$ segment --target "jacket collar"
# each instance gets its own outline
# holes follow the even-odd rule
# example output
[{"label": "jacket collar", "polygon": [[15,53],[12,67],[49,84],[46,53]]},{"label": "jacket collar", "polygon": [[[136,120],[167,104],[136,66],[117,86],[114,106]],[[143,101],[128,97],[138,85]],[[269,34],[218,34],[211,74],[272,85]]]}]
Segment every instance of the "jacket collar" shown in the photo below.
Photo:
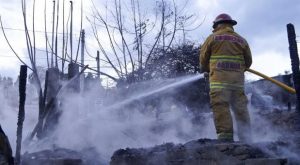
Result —
[{"label": "jacket collar", "polygon": [[220,31],[233,32],[234,32],[234,27],[233,29],[232,25],[226,24],[219,24],[214,30],[213,28],[213,33]]}]

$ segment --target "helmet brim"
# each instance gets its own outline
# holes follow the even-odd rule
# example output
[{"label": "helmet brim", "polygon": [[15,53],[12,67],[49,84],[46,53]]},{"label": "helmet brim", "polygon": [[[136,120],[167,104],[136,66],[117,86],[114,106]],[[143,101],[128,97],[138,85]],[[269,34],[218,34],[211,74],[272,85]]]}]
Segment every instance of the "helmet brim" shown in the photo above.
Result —
[{"label": "helmet brim", "polygon": [[217,26],[219,24],[225,23],[233,25],[233,26],[237,24],[237,21],[233,20],[221,20],[223,21],[214,22],[213,25],[214,30]]}]

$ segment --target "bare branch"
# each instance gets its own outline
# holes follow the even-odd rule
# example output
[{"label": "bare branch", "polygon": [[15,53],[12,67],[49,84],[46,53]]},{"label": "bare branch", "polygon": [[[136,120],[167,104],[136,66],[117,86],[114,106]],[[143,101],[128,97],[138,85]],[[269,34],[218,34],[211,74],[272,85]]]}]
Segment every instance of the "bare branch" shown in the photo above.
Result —
[{"label": "bare branch", "polygon": [[71,59],[70,57],[71,64],[73,61],[73,1],[70,1],[70,13],[71,17],[69,18],[71,18],[70,25],[70,37],[69,35],[70,41],[70,53]]},{"label": "bare branch", "polygon": [[138,53],[138,68],[142,67],[140,61],[141,57],[140,57],[141,55],[140,50],[139,46],[140,47],[139,37],[137,36],[139,36],[138,31],[136,16],[136,11],[135,0],[131,0],[131,4],[133,15],[134,32],[135,36],[136,49]]},{"label": "bare branch", "polygon": [[64,68],[65,61],[67,57],[67,56],[71,59],[70,55],[69,57],[68,54],[68,48],[69,34],[69,27],[68,29],[71,17],[71,12],[69,12],[69,13],[66,25],[67,33],[66,31],[67,38],[65,40],[65,45],[64,43],[65,47],[65,48],[63,56],[62,56],[64,60],[63,59],[62,71]]},{"label": "bare branch", "polygon": [[138,0],[137,2],[138,11],[139,25],[139,34],[138,39],[140,47],[139,46],[140,52],[140,59],[139,64],[140,62],[140,67],[142,67],[143,61],[143,44],[142,39],[143,41],[142,27],[141,14],[140,9],[140,5]]},{"label": "bare branch", "polygon": [[190,1],[191,0],[186,0],[184,6],[183,4],[181,9],[179,9],[178,15],[181,15],[182,11],[183,13],[184,11],[185,10],[187,6]]},{"label": "bare branch", "polygon": [[170,49],[172,43],[175,37],[175,35],[177,28],[177,21],[178,23],[177,16],[177,7],[175,1],[173,0],[174,12],[174,26],[171,39],[168,45],[166,50]]},{"label": "bare branch", "polygon": [[135,69],[135,67],[131,52],[129,49],[127,42],[125,39],[123,31],[124,30],[123,25],[122,17],[121,2],[120,0],[118,1],[118,5],[117,5],[116,0],[115,0],[115,4],[116,6],[115,6],[117,18],[116,17],[117,22],[118,28],[117,28],[119,32],[122,39],[122,42],[123,50],[120,51],[124,54],[123,55],[125,66],[125,71],[126,75],[128,74],[127,65],[126,55],[125,50],[126,50],[129,56],[132,68],[132,71],[136,70]]},{"label": "bare branch", "polygon": [[54,58],[53,60],[54,56],[54,49],[53,51],[54,45],[54,34],[55,20],[55,0],[53,2],[53,8],[52,23],[53,21],[52,26],[52,42],[51,47],[52,47],[51,51],[52,49],[51,54],[51,68],[52,68],[54,64],[53,65],[54,61],[53,62]]},{"label": "bare branch", "polygon": [[32,56],[33,52],[31,43],[30,36],[28,32],[27,24],[26,13],[26,1],[24,0],[22,0],[22,10],[24,23],[25,33],[27,47],[28,53],[29,58],[32,65],[33,65],[33,58]]},{"label": "bare branch", "polygon": [[35,29],[35,0],[33,2],[33,63],[36,64],[36,50],[35,47],[36,49],[36,44]]},{"label": "bare branch", "polygon": [[83,15],[83,7],[82,0],[81,1],[81,15],[80,28],[80,32],[78,45],[77,50],[75,61],[77,61],[77,60],[79,53],[79,49],[81,41],[82,33],[81,34],[82,30]]},{"label": "bare branch", "polygon": [[[202,22],[199,23],[199,24],[194,27],[189,29],[185,29],[185,31],[193,31],[197,29],[201,26],[202,26],[206,19],[206,16],[205,16],[202,21]],[[196,18],[197,20],[197,17]]]},{"label": "bare branch", "polygon": [[148,54],[145,62],[145,66],[147,64],[154,50],[154,49],[156,46],[159,40],[161,35],[164,28],[165,14],[165,4],[164,0],[162,0],[162,14],[161,19],[162,19],[161,23],[161,27],[159,32],[156,38],[156,40],[154,44],[153,44],[149,54]]},{"label": "bare branch", "polygon": [[63,30],[62,28],[63,32],[63,34],[62,41],[63,39],[62,43],[63,41],[62,45],[63,43],[62,48],[62,59],[61,63],[62,67],[61,70],[63,74],[64,72],[65,57],[65,1],[63,0],[63,16],[62,14],[63,20],[62,26]]},{"label": "bare branch", "polygon": [[[86,46],[86,42],[85,45],[85,50],[88,56],[94,59],[96,59],[96,57],[92,56],[90,52],[88,50]],[[99,60],[108,64],[109,64],[109,62],[100,58]]]},{"label": "bare branch", "polygon": [[22,64],[26,65],[29,69],[33,71],[33,69],[26,64],[20,57],[13,48],[8,39],[4,30],[2,20],[0,15],[0,18],[1,28],[5,39],[8,45],[15,55],[19,60]]},{"label": "bare branch", "polygon": [[44,31],[45,35],[46,45],[46,51],[47,63],[48,69],[50,67],[49,64],[48,48],[48,44],[46,44],[50,41],[48,41],[47,28],[47,16],[46,18],[47,14],[46,16],[47,10],[47,0],[45,0],[44,3],[45,3],[44,10],[44,25],[45,33]]},{"label": "bare branch", "polygon": [[93,33],[95,37],[99,47],[101,51],[102,52],[109,63],[115,71],[120,78],[120,72],[111,61],[102,45],[100,41],[99,42],[99,38],[96,26],[94,26],[94,25],[88,18],[88,20],[92,26]]},{"label": "bare branch", "polygon": [[96,14],[97,14],[99,18],[105,26],[106,31],[109,38],[110,44],[110,45],[117,60],[119,67],[121,75],[122,74],[123,74],[122,70],[122,66],[119,58],[115,49],[112,39],[110,31],[108,26],[107,21],[105,21],[99,12],[96,8],[94,2],[93,5],[96,10]]},{"label": "bare branch", "polygon": [[[121,36],[122,34],[123,36],[123,28],[122,15],[121,4],[120,0],[118,0],[118,3],[116,0],[114,1],[115,5],[116,19],[118,27],[117,29],[119,30]],[[122,52],[123,56],[124,65],[125,71],[125,75],[129,74],[128,73],[127,65],[126,52],[124,42],[122,39],[122,50],[121,48],[116,41],[114,36],[114,32],[113,34],[113,39],[115,44],[119,49]]]},{"label": "bare branch", "polygon": [[57,10],[56,14],[57,12],[56,16],[57,14],[56,23],[56,28],[55,32],[56,30],[55,43],[55,67],[58,68],[58,64],[57,51],[58,53],[57,48],[57,44],[58,40],[57,42],[58,39],[57,34],[58,36],[58,31],[59,17],[59,0],[58,1],[57,6]]},{"label": "bare branch", "polygon": [[28,53],[32,68],[32,69],[34,76],[35,80],[37,81],[38,89],[41,89],[42,88],[39,76],[37,72],[36,65],[35,61],[34,60],[33,54],[32,45],[28,29],[27,25],[26,14],[26,5],[25,0],[22,0],[22,9],[24,25],[25,29],[25,33],[27,46]]}]

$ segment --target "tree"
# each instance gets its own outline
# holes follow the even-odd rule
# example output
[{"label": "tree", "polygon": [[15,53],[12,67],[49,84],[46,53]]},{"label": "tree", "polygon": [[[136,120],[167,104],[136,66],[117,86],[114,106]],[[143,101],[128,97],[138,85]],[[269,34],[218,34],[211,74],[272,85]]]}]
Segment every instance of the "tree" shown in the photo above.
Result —
[{"label": "tree", "polygon": [[[100,59],[112,68],[117,79],[125,79],[133,72],[139,71],[143,72],[146,67],[150,64],[150,60],[158,51],[165,52],[172,48],[174,41],[178,38],[184,38],[185,33],[178,33],[179,30],[187,31],[189,26],[200,26],[196,23],[198,19],[194,14],[187,14],[184,12],[185,8],[179,8],[174,0],[163,0],[155,1],[154,12],[146,13],[146,9],[152,8],[147,4],[142,5],[148,7],[141,9],[141,2],[137,0],[131,0],[129,4],[124,1],[118,0],[114,0],[112,4],[106,4],[104,13],[99,10],[94,3],[93,14],[88,19],[91,25],[100,50],[104,56]],[[105,31],[106,37],[98,33]],[[113,6],[114,6],[112,10],[107,6]]]},{"label": "tree", "polygon": [[140,81],[150,80],[155,79],[159,79],[172,78],[187,75],[194,74],[200,71],[199,68],[199,47],[190,43],[174,47],[176,48],[171,48],[165,51],[161,48],[157,48],[157,49],[153,55],[149,60],[148,64],[145,68],[141,68],[134,71],[127,75],[127,77],[122,79],[122,78],[118,80],[119,87],[122,83],[129,84]]}]

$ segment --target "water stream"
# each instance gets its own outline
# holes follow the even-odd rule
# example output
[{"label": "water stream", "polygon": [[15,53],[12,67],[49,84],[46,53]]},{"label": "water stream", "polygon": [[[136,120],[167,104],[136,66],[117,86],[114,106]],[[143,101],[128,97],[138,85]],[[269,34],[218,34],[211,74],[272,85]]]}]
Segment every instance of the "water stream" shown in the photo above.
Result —
[{"label": "water stream", "polygon": [[196,75],[180,77],[176,79],[173,80],[175,81],[171,83],[163,86],[159,86],[159,87],[155,89],[147,90],[143,93],[138,94],[128,98],[118,103],[114,104],[110,106],[105,107],[105,110],[115,109],[128,104],[135,100],[136,100],[149,96],[153,95],[171,88],[176,88],[188,83],[198,80],[202,78],[203,78],[203,74],[198,74]]}]

